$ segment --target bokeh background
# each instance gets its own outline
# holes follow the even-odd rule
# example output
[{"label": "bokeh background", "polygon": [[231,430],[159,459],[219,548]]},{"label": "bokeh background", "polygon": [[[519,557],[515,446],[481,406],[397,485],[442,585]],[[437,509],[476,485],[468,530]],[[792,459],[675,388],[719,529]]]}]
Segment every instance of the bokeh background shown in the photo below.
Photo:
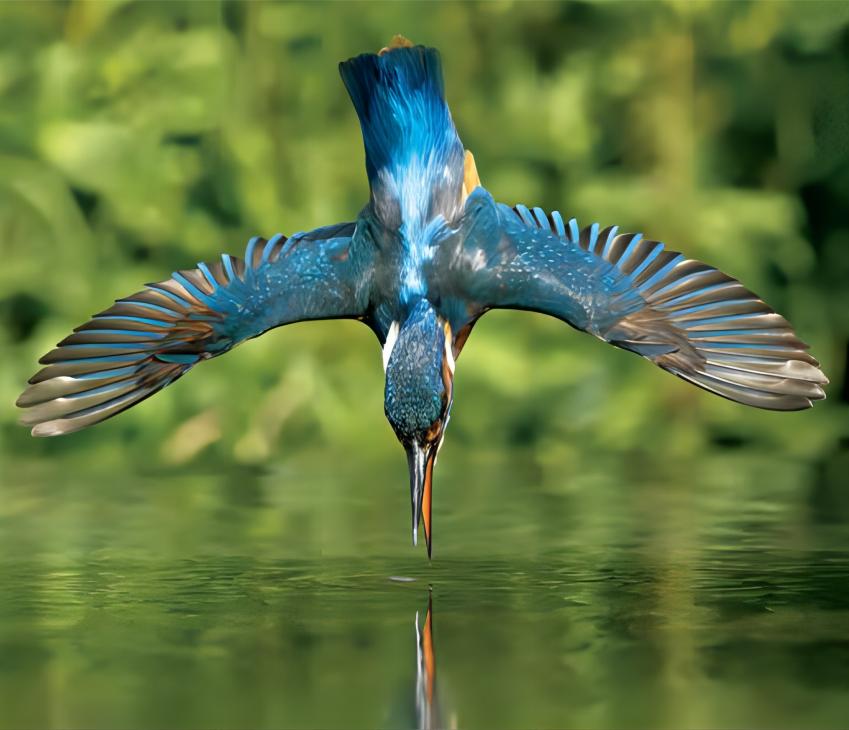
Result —
[{"label": "bokeh background", "polygon": [[[136,639],[175,644],[187,638],[168,622],[184,576],[200,605],[207,583],[182,561],[217,556],[215,581],[284,580],[261,561],[377,555],[410,559],[407,488],[404,456],[383,417],[381,353],[371,332],[354,322],[327,322],[284,327],[201,366],[158,396],[93,429],[59,439],[36,440],[17,424],[14,401],[42,355],[86,317],[150,282],[224,251],[240,255],[250,235],[294,232],[353,218],[368,197],[359,127],[335,68],[340,59],[381,47],[397,32],[442,50],[448,100],[463,141],[474,153],[483,182],[499,201],[533,205],[651,236],[736,276],[791,320],[831,378],[827,401],[803,413],[773,413],[744,408],[693,388],[642,361],[539,315],[494,311],[478,324],[458,363],[455,408],[435,484],[436,552],[446,579],[461,582],[464,560],[501,556],[527,568],[593,545],[593,562],[636,573],[653,588],[601,623],[614,635],[630,635],[630,609],[645,608],[636,625],[652,627],[650,615],[691,604],[692,574],[669,569],[662,554],[688,558],[759,541],[812,552],[793,568],[815,572],[820,549],[845,559],[849,511],[849,2],[458,3],[6,2],[0,4],[0,530],[6,584],[9,668],[27,667],[5,686],[9,725],[121,724],[177,697],[150,657],[138,660]],[[846,641],[796,654],[751,642],[753,626],[737,626],[736,642],[706,672],[766,676],[763,693],[747,704],[707,683],[695,694],[676,685],[675,652],[699,644],[680,619],[649,654],[671,659],[657,685],[673,706],[628,694],[608,715],[592,706],[577,724],[839,724],[847,705],[839,693],[787,710],[783,670],[807,661],[806,680],[836,691],[845,689]],[[210,688],[207,708],[176,704],[186,724],[203,725],[210,706],[217,724],[338,724],[348,717],[276,705],[269,686],[248,671],[241,681],[244,704],[224,703],[226,676],[209,668],[215,654],[178,664],[182,678]],[[132,642],[113,613],[90,614],[90,596],[106,590],[106,608],[118,574],[131,576],[126,595],[147,596]],[[243,618],[252,639],[212,636],[225,651],[310,653],[315,647],[285,621],[270,644]],[[846,573],[838,570],[799,590],[820,609],[847,609]],[[491,724],[567,724],[557,709],[545,715],[488,713],[487,704],[471,701],[459,717]],[[529,668],[551,645],[528,621],[529,642],[503,638],[501,655]],[[95,655],[120,678],[147,676],[146,693],[130,682],[98,710],[80,701],[116,691],[85,663]],[[86,621],[97,621],[130,664],[72,638]],[[580,705],[617,672],[584,673],[577,664],[571,679]],[[652,677],[654,662],[612,652],[610,666]],[[721,575],[757,577],[774,560],[750,557]],[[357,643],[336,648],[335,661],[354,670],[364,660]],[[206,618],[228,621],[241,603],[231,596]],[[367,702],[356,717],[367,727],[383,717]],[[489,657],[482,638],[456,658]],[[625,552],[631,540],[647,547],[641,559]],[[72,632],[50,644],[49,629]]]},{"label": "bokeh background", "polygon": [[792,321],[831,377],[828,402],[809,413],[777,415],[748,410],[698,392],[641,362],[539,316],[495,313],[482,320],[463,355],[451,440],[454,450],[526,444],[548,459],[576,460],[598,448],[684,458],[716,444],[743,444],[825,458],[849,432],[845,367],[849,326],[849,5],[835,2],[633,3],[332,4],[47,2],[2,4],[0,30],[0,303],[2,348],[0,392],[3,453],[16,458],[97,459],[99,463],[189,463],[196,459],[253,464],[284,458],[310,442],[368,454],[395,448],[382,416],[380,356],[372,334],[353,323],[312,324],[278,331],[196,371],[168,391],[104,426],[65,439],[34,442],[15,422],[14,400],[42,354],[89,315],[152,280],[225,251],[239,254],[250,235],[294,232],[354,217],[368,196],[358,124],[335,68],[340,59],[382,46],[397,29],[443,50],[448,98],[465,145],[475,153],[481,177],[497,199],[559,209],[570,216],[644,232],[738,277]]}]

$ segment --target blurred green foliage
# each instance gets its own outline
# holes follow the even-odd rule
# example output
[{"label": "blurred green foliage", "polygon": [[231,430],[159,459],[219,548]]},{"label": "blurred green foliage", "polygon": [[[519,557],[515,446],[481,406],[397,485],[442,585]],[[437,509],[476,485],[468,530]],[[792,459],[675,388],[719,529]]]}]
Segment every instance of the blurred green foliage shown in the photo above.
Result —
[{"label": "blurred green foliage", "polygon": [[[0,555],[4,601],[0,601],[0,727],[401,727],[384,702],[412,666],[412,620],[433,583],[442,686],[452,689],[462,727],[843,727],[845,723],[849,437],[849,2],[450,3],[0,2]],[[638,359],[536,314],[493,312],[478,324],[458,363],[454,412],[434,487],[435,563],[409,548],[406,460],[383,416],[381,352],[369,330],[352,321],[298,324],[275,331],[199,368],[160,395],[93,429],[57,439],[34,439],[17,423],[14,401],[42,355],[89,315],[173,271],[227,252],[240,255],[249,236],[302,230],[353,218],[368,197],[359,127],[334,65],[344,58],[381,47],[397,32],[442,50],[449,103],[484,183],[501,202],[534,204],[646,234],[735,275],[791,320],[831,377],[827,401],[802,414],[756,411],[709,395]],[[396,573],[421,579],[406,589],[385,580]]]},{"label": "blurred green foliage", "polygon": [[689,387],[637,358],[576,334],[553,319],[521,313],[490,313],[477,327],[459,362],[455,410],[449,441],[459,450],[524,448],[541,464],[575,471],[601,451],[632,465],[635,454],[683,460],[716,446],[743,445],[816,459],[827,458],[849,434],[845,372],[849,320],[849,3],[798,2],[480,3],[465,4],[161,2],[7,2],[0,5],[0,285],[0,454],[4,458],[94,461],[104,466],[209,462],[260,464],[310,446],[374,458],[398,449],[383,417],[381,356],[369,330],[349,321],[282,328],[200,368],[161,395],[100,427],[62,439],[34,440],[17,424],[13,402],[44,352],[92,313],[143,285],[224,251],[239,254],[250,235],[294,232],[353,218],[368,196],[359,129],[334,65],[341,59],[382,46],[397,31],[442,50],[449,101],[464,143],[474,152],[483,182],[502,202],[534,204],[648,234],[739,277],[793,322],[832,380],[828,401],[805,413],[777,414],[746,409]]}]

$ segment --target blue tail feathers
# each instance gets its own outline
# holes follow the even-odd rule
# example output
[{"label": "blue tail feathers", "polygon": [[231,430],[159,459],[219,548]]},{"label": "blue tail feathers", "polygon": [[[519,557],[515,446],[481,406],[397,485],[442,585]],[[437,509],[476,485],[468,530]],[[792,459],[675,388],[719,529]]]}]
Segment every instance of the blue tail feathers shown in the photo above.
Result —
[{"label": "blue tail feathers", "polygon": [[458,164],[462,172],[463,149],[444,98],[444,88],[440,56],[435,49],[418,46],[393,48],[381,54],[364,54],[340,63],[340,73],[360,120],[365,147],[367,172],[371,182],[379,171],[408,168],[414,157],[428,163]]}]

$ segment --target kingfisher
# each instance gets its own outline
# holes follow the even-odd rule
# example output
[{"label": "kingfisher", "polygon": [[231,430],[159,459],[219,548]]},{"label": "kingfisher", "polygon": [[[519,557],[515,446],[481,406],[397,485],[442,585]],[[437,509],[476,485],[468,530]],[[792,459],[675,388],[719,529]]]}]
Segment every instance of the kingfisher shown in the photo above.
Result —
[{"label": "kingfisher", "polygon": [[250,238],[242,258],[223,253],[220,259],[178,272],[115,303],[77,328],[39,361],[43,366],[17,401],[34,437],[72,433],[112,417],[151,396],[199,364],[273,328],[307,320],[355,319],[371,328],[380,343],[385,374],[384,413],[407,455],[414,546],[422,524],[429,558],[432,550],[432,474],[452,411],[455,364],[477,320],[491,309],[516,309],[545,313],[615,346],[641,356],[674,375],[715,394],[756,408],[789,411],[805,409],[824,396],[825,376],[787,321],[732,277],[642,235],[593,224],[583,228],[555,211],[497,202],[480,182],[474,159],[461,142],[446,101],[439,52],[396,36],[386,48],[341,62],[340,73],[361,125],[370,195],[356,219],[305,232]]}]

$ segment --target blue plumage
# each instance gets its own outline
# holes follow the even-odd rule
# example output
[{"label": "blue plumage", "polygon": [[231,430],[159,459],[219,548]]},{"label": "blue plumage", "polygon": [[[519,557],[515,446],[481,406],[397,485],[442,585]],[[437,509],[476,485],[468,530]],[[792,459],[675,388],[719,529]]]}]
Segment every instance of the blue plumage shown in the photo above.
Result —
[{"label": "blue plumage", "polygon": [[[360,121],[366,154],[366,168],[369,179],[374,185],[382,171],[401,176],[415,164],[421,164],[425,172],[443,172],[444,165],[462,163],[463,149],[445,101],[440,57],[435,50],[419,46],[398,48],[381,55],[363,54],[340,64],[340,72]],[[418,183],[424,187],[426,180]]]},{"label": "blue plumage", "polygon": [[398,338],[387,361],[385,393],[385,411],[391,426],[401,440],[423,440],[435,422],[446,417],[451,398],[451,381],[443,376],[443,361],[446,344],[444,327],[440,326],[438,313],[428,301],[421,298],[412,309],[404,322],[400,323]]},{"label": "blue plumage", "polygon": [[448,220],[459,214],[463,172],[463,149],[445,101],[440,59],[436,50],[417,46],[396,48],[381,55],[363,54],[340,64],[340,72],[360,121],[366,156],[366,168],[372,195],[372,211],[383,226],[398,233],[402,244],[412,249],[411,257],[421,256],[415,249],[422,244],[430,225],[438,215]]},{"label": "blue plumage", "polygon": [[356,220],[295,235],[250,239],[243,259],[230,256],[180,272],[118,302],[79,327],[41,360],[44,365],[18,400],[35,435],[67,434],[111,417],[175,381],[195,365],[273,327],[306,319],[351,318],[365,322],[379,338],[386,370],[385,412],[408,457],[414,540],[421,521],[431,550],[431,475],[452,409],[455,360],[479,317],[494,307],[532,310],[549,314],[602,340],[645,357],[662,368],[705,389],[747,405],[778,410],[799,410],[824,397],[825,376],[786,321],[733,278],[649,239],[593,224],[583,229],[555,211],[499,204],[479,183],[471,156],[464,151],[445,100],[439,53],[398,38],[379,54],[364,54],[339,65],[362,128],[371,198]]},{"label": "blue plumage", "polygon": [[[359,315],[367,289],[357,267],[368,266],[363,258],[347,256],[353,228],[350,224],[286,238],[279,234],[268,240],[253,237],[247,247],[244,260],[224,255],[219,263],[199,264],[197,269],[176,272],[166,281],[150,284],[145,290],[121,300],[80,327],[40,361],[47,366],[30,380],[31,385],[17,402],[27,410],[22,422],[33,427],[33,435],[52,435],[72,432],[115,415],[178,379],[200,361],[225,353],[239,343],[286,322]],[[282,256],[284,243],[296,244],[307,238],[322,241],[322,247],[307,246],[294,261]]]}]

